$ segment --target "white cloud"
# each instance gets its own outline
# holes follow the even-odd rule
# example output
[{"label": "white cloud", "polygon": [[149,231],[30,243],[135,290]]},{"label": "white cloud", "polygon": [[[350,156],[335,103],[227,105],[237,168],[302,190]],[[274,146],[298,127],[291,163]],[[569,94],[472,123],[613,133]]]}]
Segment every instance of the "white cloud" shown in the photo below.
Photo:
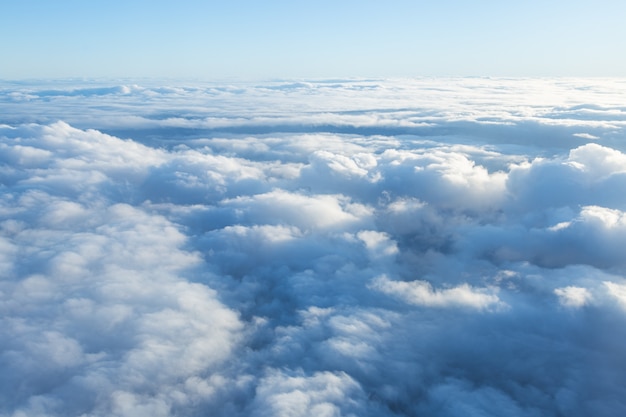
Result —
[{"label": "white cloud", "polygon": [[357,237],[364,242],[365,245],[374,258],[394,255],[398,253],[398,249],[396,243],[390,239],[389,235],[385,233],[371,230],[365,230],[357,233]]},{"label": "white cloud", "polygon": [[588,133],[575,133],[574,136],[579,137],[585,139],[596,140],[600,138],[598,137]]},{"label": "white cloud", "polygon": [[355,80],[326,82],[165,85],[158,83],[111,85],[65,83],[3,84],[0,90],[0,379],[0,416],[211,415],[219,416],[310,415],[406,416],[413,415],[528,415],[609,416],[626,414],[623,339],[626,326],[624,276],[626,158],[622,85],[619,80],[505,80],[475,79]]},{"label": "white cloud", "polygon": [[601,179],[604,177],[620,173],[626,172],[626,154],[613,149],[607,148],[594,143],[591,143],[572,150],[569,155],[569,161],[577,164],[596,179]]},{"label": "white cloud", "polygon": [[495,295],[488,291],[473,288],[466,283],[456,287],[435,290],[429,282],[419,280],[406,282],[404,281],[395,281],[391,280],[385,276],[379,276],[372,282],[371,287],[386,294],[395,296],[408,303],[420,306],[433,307],[464,307],[482,310],[492,307],[497,307],[501,303],[497,295]]},{"label": "white cloud", "polygon": [[568,287],[558,288],[553,291],[558,297],[561,304],[568,307],[573,307],[578,308],[583,306],[587,304],[592,300],[592,296],[590,292],[585,288],[572,286],[566,286]]},{"label": "white cloud", "polygon": [[[119,409],[120,415],[131,415],[138,410],[150,410],[167,416],[176,402],[167,396],[172,389],[185,391],[180,382],[207,374],[229,359],[237,345],[243,327],[236,313],[222,305],[216,298],[216,293],[205,286],[185,280],[186,270],[197,267],[199,260],[197,254],[181,250],[186,238],[166,219],[148,214],[126,204],[88,207],[40,193],[36,198],[47,205],[21,205],[17,217],[25,220],[38,211],[44,212],[38,223],[23,223],[23,227],[12,229],[13,254],[7,277],[0,290],[0,307],[3,313],[2,339],[12,341],[3,348],[0,358],[7,372],[2,381],[4,402],[21,407],[26,414],[37,412],[31,400],[40,395],[55,402],[61,413],[79,413],[85,405],[62,393],[56,394],[44,388],[50,386],[62,391],[70,390],[93,400],[89,406],[107,413]],[[7,382],[18,376],[23,383],[22,387],[8,388]],[[153,408],[158,403],[160,412]]]},{"label": "white cloud", "polygon": [[256,416],[320,416],[329,417],[341,415],[358,415],[360,410],[359,403],[363,396],[359,386],[350,376],[344,373],[319,372],[311,376],[298,375],[290,376],[275,371],[261,380],[257,392],[251,415]]},{"label": "white cloud", "polygon": [[267,193],[250,196],[244,196],[222,201],[221,205],[237,211],[241,220],[255,224],[284,224],[293,225],[305,230],[337,228],[347,228],[368,222],[373,210],[365,205],[353,202],[341,195],[305,195],[290,193],[283,190],[275,190]]},{"label": "white cloud", "polygon": [[582,208],[580,217],[582,221],[591,223],[595,226],[600,226],[600,230],[605,229],[619,229],[626,228],[626,213],[620,211],[597,206],[587,206]]},{"label": "white cloud", "polygon": [[610,295],[616,299],[623,308],[626,308],[626,285],[614,283],[615,282],[605,281],[604,283]]}]

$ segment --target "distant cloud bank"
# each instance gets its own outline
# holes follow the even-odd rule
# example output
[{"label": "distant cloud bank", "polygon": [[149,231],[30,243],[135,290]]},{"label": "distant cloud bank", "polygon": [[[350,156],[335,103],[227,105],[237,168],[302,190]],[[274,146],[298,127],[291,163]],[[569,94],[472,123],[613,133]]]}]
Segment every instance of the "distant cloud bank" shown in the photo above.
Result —
[{"label": "distant cloud bank", "polygon": [[72,82],[0,83],[0,376],[0,416],[443,416],[613,416],[626,414],[626,256],[626,104],[625,80],[546,79],[467,79],[351,80],[233,84],[189,84]]}]

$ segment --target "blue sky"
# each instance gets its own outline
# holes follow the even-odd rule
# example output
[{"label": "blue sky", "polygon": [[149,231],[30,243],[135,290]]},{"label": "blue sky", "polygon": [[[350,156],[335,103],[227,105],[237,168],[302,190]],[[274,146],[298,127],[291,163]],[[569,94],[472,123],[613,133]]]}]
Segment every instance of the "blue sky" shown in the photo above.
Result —
[{"label": "blue sky", "polygon": [[20,0],[0,3],[0,47],[4,56],[0,68],[0,78],[63,77],[127,77],[272,78],[291,77],[295,78],[477,75],[488,76],[621,76],[626,75],[626,59],[623,53],[623,41],[626,37],[626,2],[616,0],[584,1],[436,1],[274,1],[184,1],[138,0],[130,1]]}]

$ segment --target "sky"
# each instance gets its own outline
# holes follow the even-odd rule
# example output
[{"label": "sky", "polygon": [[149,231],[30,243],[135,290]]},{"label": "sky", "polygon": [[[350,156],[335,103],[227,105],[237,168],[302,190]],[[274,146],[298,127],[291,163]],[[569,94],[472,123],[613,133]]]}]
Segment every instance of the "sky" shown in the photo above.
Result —
[{"label": "sky", "polygon": [[25,0],[0,3],[0,48],[3,54],[0,75],[4,79],[85,77],[153,77],[219,79],[452,76],[618,76],[626,74],[626,59],[622,53],[626,30],[623,21],[626,5],[619,0],[577,1],[436,1],[291,1],[178,1],[61,1]]},{"label": "sky", "polygon": [[199,82],[58,80],[0,81],[0,416],[164,417],[177,416],[260,417],[270,416],[319,417],[477,417],[492,416],[531,417],[610,417],[626,415],[626,174],[626,81],[622,79],[543,78],[424,78],[415,79],[236,82]]}]

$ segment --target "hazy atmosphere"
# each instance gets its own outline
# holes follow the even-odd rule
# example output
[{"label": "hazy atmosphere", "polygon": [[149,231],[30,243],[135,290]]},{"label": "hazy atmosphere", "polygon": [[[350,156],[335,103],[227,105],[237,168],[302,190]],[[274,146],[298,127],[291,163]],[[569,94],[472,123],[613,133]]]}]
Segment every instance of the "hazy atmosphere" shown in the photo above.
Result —
[{"label": "hazy atmosphere", "polygon": [[24,1],[0,4],[0,186],[0,417],[164,417],[168,416],[279,417],[433,416],[610,417],[626,415],[626,64],[622,53],[624,5],[616,1],[507,4],[493,1],[393,2],[292,3],[135,2]]}]

